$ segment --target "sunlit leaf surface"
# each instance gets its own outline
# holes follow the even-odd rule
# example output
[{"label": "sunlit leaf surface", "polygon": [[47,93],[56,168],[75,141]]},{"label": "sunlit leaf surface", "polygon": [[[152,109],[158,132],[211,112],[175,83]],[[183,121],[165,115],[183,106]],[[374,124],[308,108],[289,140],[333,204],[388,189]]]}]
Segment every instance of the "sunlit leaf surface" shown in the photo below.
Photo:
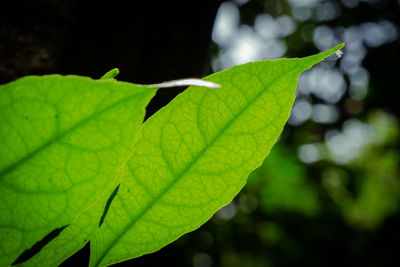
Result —
[{"label": "sunlit leaf surface", "polygon": [[147,121],[134,148],[134,152],[127,165],[121,186],[102,225],[91,240],[91,266],[104,266],[155,251],[175,240],[181,235],[197,228],[206,221],[220,208],[229,203],[244,185],[249,173],[261,164],[280,134],[287,119],[294,100],[297,81],[299,74],[340,49],[344,45],[339,45],[334,48],[321,54],[299,59],[284,59],[251,63],[239,66],[211,75],[205,79],[222,85],[221,89],[212,90],[195,87],[189,88]]},{"label": "sunlit leaf surface", "polygon": [[[33,256],[31,265],[40,266],[55,266],[84,245],[93,225],[97,226],[108,197],[119,182],[118,174],[127,161],[130,154],[145,113],[145,107],[157,89],[115,81],[111,79],[98,81],[78,76],[69,76],[51,75],[40,77],[31,76],[0,86],[0,241],[0,266],[21,263],[30,264],[29,258]],[[34,264],[36,257],[42,258]]]}]

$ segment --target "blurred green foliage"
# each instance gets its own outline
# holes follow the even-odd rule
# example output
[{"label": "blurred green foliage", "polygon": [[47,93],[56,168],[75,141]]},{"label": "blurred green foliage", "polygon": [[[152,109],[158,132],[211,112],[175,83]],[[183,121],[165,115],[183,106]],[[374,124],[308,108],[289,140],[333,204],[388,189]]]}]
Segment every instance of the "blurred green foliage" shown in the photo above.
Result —
[{"label": "blurred green foliage", "polygon": [[343,217],[352,227],[373,230],[381,224],[386,217],[398,211],[398,205],[400,198],[400,175],[399,170],[400,162],[398,152],[394,147],[399,137],[399,129],[398,122],[395,117],[382,111],[371,112],[366,122],[361,124],[369,131],[369,139],[363,146],[359,154],[350,162],[344,165],[338,164],[328,154],[322,169],[320,181],[325,191],[319,192],[315,184],[311,177],[307,177],[307,166],[300,161],[294,151],[285,146],[282,142],[276,146],[260,168],[256,170],[250,175],[247,187],[247,194],[254,194],[254,198],[259,201],[258,205],[261,211],[270,214],[283,211],[295,212],[308,216],[315,216],[322,207],[319,204],[319,194],[327,193],[339,208]]},{"label": "blurred green foliage", "polygon": [[259,201],[260,208],[265,212],[269,213],[278,212],[281,210],[296,212],[309,216],[315,215],[319,209],[317,192],[314,186],[307,181],[306,167],[300,162],[295,153],[282,144],[277,144],[262,166],[253,172],[249,177],[246,191],[254,193]]},{"label": "blurred green foliage", "polygon": [[324,170],[322,182],[327,191],[332,198],[339,206],[346,221],[355,227],[370,229],[374,229],[380,225],[388,215],[393,214],[398,211],[398,205],[400,198],[400,174],[399,169],[400,163],[398,151],[394,147],[399,137],[399,130],[398,121],[392,116],[382,111],[375,111],[370,114],[365,124],[370,132],[370,137],[367,143],[362,147],[359,155],[352,161],[344,166],[336,166],[333,164]]}]

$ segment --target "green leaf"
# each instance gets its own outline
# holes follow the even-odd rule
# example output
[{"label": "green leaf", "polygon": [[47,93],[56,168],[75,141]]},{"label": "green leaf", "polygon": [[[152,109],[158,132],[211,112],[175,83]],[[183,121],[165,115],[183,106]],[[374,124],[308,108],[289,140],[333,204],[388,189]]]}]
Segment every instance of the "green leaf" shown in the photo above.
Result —
[{"label": "green leaf", "polygon": [[211,90],[195,87],[190,87],[147,121],[134,148],[134,152],[127,165],[121,186],[102,225],[95,234],[91,242],[91,266],[104,266],[156,251],[184,234],[197,228],[205,222],[220,208],[229,203],[244,185],[249,173],[261,164],[280,134],[289,116],[290,110],[295,98],[295,90],[299,74],[330,55],[345,45],[341,44],[323,53],[300,59],[283,59],[251,63],[239,66],[211,75],[205,79],[222,85],[221,89]]},{"label": "green leaf", "polygon": [[108,79],[112,79],[116,77],[119,73],[119,69],[117,68],[113,68],[115,69],[112,69],[103,75],[100,79],[104,80]]},{"label": "green leaf", "polygon": [[[97,227],[108,198],[119,182],[118,174],[127,161],[143,121],[146,106],[155,93],[156,89],[112,80],[93,80],[86,77],[52,75],[40,77],[31,76],[0,86],[0,230],[0,266],[21,263],[29,265],[31,261],[23,262],[28,254],[36,254],[32,261],[44,256],[50,261],[37,261],[37,265],[56,265],[84,245],[89,234]],[[41,253],[49,247],[54,247],[53,253],[48,249],[45,255]],[[67,245],[60,249],[54,243]],[[40,244],[45,245],[42,250]]]}]

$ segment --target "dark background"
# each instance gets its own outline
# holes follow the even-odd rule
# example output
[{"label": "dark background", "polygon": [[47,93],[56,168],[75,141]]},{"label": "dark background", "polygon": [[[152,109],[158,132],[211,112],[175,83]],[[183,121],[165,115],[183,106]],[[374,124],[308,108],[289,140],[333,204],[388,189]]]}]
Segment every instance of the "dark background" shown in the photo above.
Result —
[{"label": "dark background", "polygon": [[[125,262],[121,266],[302,266],[398,266],[398,248],[400,217],[398,210],[400,196],[398,119],[400,115],[400,62],[400,44],[397,38],[373,47],[365,45],[366,53],[361,65],[369,72],[368,93],[361,99],[353,99],[347,89],[342,98],[334,104],[340,115],[334,122],[322,123],[309,119],[301,123],[287,125],[279,143],[261,169],[250,175],[249,184],[231,205],[193,233],[188,234],[158,252]],[[212,63],[226,50],[211,40],[215,17],[222,1],[110,1],[105,3],[97,1],[58,0],[48,1],[9,1],[0,7],[0,85],[26,75],[38,75],[54,73],[83,75],[98,78],[112,68],[118,67],[121,72],[117,79],[137,83],[153,83],[187,77],[203,77],[213,72]],[[399,1],[308,1],[308,2],[329,3],[339,6],[340,14],[333,19],[325,20],[308,19],[298,22],[296,30],[290,35],[282,38],[286,44],[285,56],[292,57],[309,55],[318,51],[312,39],[300,35],[307,29],[312,33],[317,26],[324,25],[337,29],[337,36],[340,40],[340,30],[369,22],[389,21],[396,27],[397,35],[400,23]],[[386,115],[376,118],[374,123],[389,120],[390,137],[381,142],[368,143],[354,161],[342,164],[327,156],[317,161],[307,162],[296,156],[302,145],[310,143],[326,144],[326,133],[334,129],[341,131],[347,121],[354,119],[376,128],[371,116],[377,113]],[[240,24],[252,26],[256,15],[263,13],[276,17],[286,14],[291,17],[292,1],[251,0],[230,2],[240,11]],[[183,88],[159,90],[148,108],[148,116],[170,101]],[[88,261],[89,245],[65,262],[61,266],[85,265]],[[348,89],[351,81],[350,76],[340,69],[338,61],[331,63],[342,72]],[[317,96],[299,95],[311,103],[324,103]],[[376,191],[362,191],[366,183],[377,184]],[[329,186],[338,179],[340,187]],[[351,201],[342,195],[346,193],[351,195]],[[269,196],[276,194],[276,200]]]}]

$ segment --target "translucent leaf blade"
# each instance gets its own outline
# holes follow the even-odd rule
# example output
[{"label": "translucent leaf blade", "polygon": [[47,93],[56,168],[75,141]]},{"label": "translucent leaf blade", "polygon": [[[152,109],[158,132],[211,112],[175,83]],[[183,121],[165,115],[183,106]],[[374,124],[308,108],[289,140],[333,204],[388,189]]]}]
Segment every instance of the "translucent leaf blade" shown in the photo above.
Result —
[{"label": "translucent leaf blade", "polygon": [[332,54],[344,45],[339,45],[330,50],[313,56],[299,59],[284,59],[251,63],[235,67],[205,78],[222,85],[222,89],[210,90],[194,87],[189,88],[147,121],[135,146],[133,155],[128,162],[119,193],[114,200],[108,216],[91,241],[91,266],[104,266],[156,251],[184,234],[197,228],[206,221],[220,208],[229,203],[244,185],[249,173],[261,164],[280,134],[289,116],[291,107],[294,101],[297,79],[300,73]]},{"label": "translucent leaf blade", "polygon": [[[73,221],[87,208],[97,202],[105,203],[107,194],[118,180],[117,174],[128,159],[145,113],[145,107],[157,89],[110,80],[96,81],[86,77],[51,75],[41,77],[31,76],[0,86],[0,219],[0,266],[9,265],[37,242],[54,230],[68,225],[57,238],[61,238],[64,232],[69,232]],[[68,251],[69,255],[76,251]]]}]

